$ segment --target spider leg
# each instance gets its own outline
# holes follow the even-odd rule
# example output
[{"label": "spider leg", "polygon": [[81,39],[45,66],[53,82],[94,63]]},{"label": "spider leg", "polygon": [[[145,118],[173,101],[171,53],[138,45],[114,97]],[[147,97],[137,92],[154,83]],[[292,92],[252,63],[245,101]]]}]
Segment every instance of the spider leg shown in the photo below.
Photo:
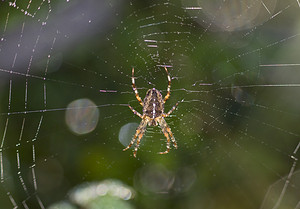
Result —
[{"label": "spider leg", "polygon": [[135,110],[129,105],[128,106],[132,111],[133,113],[137,115],[141,118],[143,118],[143,117],[140,113]]},{"label": "spider leg", "polygon": [[165,154],[169,153],[170,149],[170,141],[171,143],[169,135],[166,131],[165,133],[165,129],[163,132],[165,137],[167,138],[167,142],[166,147],[167,147],[166,151],[162,152],[159,152],[159,154]]},{"label": "spider leg", "polygon": [[171,131],[170,127],[166,124],[167,125],[166,129],[170,136],[173,143],[174,148],[177,149],[178,145],[177,147],[177,143],[174,136],[173,137],[173,133]]},{"label": "spider leg", "polygon": [[167,117],[175,110],[179,103],[177,102],[171,109],[167,114],[163,114],[163,117]]},{"label": "spider leg", "polygon": [[168,71],[166,67],[164,67],[167,74],[168,82],[167,93],[164,99],[164,104],[169,98],[171,93],[170,88],[171,90],[171,78]]},{"label": "spider leg", "polygon": [[[136,132],[131,141],[129,145],[125,148],[122,150],[124,151],[128,150],[134,143],[136,140],[139,135],[139,137],[138,142],[139,143],[145,131],[147,123],[147,121],[143,120],[142,120],[140,124],[136,130]],[[136,150],[134,155],[135,157],[136,155]],[[137,145],[138,148],[138,144]]]},{"label": "spider leg", "polygon": [[170,136],[174,147],[177,149],[177,144],[172,132],[171,131],[170,127],[168,125],[163,117],[161,117],[158,121],[160,126],[162,130],[162,131],[167,139],[167,150],[164,152],[159,153],[161,154],[165,154],[169,152],[170,148]]},{"label": "spider leg", "polygon": [[142,129],[141,132],[138,137],[135,148],[134,147],[134,151],[133,156],[136,157],[137,150],[138,150],[141,139],[143,137],[146,127]]},{"label": "spider leg", "polygon": [[132,86],[133,90],[135,93],[136,98],[139,102],[141,106],[144,106],[143,102],[140,96],[139,95],[138,91],[135,84],[134,69],[133,67],[132,70]]}]

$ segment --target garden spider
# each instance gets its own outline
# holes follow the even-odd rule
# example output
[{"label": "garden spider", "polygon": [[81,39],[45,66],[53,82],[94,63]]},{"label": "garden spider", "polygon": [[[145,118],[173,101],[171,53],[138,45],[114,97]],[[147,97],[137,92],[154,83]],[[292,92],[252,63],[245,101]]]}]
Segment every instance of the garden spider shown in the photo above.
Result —
[{"label": "garden spider", "polygon": [[167,140],[166,151],[163,152],[159,152],[159,154],[166,154],[170,151],[170,146],[171,140],[174,146],[177,150],[177,144],[173,135],[170,128],[166,122],[164,118],[167,117],[174,111],[178,104],[178,102],[173,106],[171,110],[167,113],[164,112],[164,106],[165,102],[169,99],[171,92],[170,93],[171,83],[171,78],[166,67],[164,67],[167,74],[168,82],[167,93],[163,100],[162,94],[157,89],[153,88],[148,90],[145,97],[143,102],[139,94],[135,84],[134,69],[132,67],[132,86],[135,93],[136,98],[139,102],[142,107],[143,105],[143,115],[136,111],[129,104],[129,108],[133,111],[133,113],[139,116],[142,120],[137,129],[135,134],[132,139],[130,143],[123,151],[125,151],[131,147],[136,141],[136,144],[133,155],[135,158],[141,139],[145,132],[147,126],[155,126],[159,125],[163,133]]}]

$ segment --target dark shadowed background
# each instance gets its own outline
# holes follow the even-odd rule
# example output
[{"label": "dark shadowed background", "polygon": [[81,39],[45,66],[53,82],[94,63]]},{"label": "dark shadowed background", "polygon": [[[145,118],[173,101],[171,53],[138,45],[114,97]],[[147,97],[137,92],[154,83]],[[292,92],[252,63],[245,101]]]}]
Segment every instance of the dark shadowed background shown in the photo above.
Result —
[{"label": "dark shadowed background", "polygon": [[[126,1],[108,0],[66,0],[62,1],[44,0],[1,0],[0,6],[0,208],[47,208],[52,209],[95,208],[161,209],[172,208],[207,209],[212,208],[239,209],[300,208],[300,176],[298,163],[300,142],[299,122],[300,118],[300,54],[300,4],[298,0],[229,1],[203,0]],[[166,150],[166,139],[159,127],[147,127],[135,159],[131,150],[122,151],[130,142],[141,119],[129,109],[128,104],[142,114],[142,109],[135,97],[131,84],[131,70],[134,66],[136,82],[142,100],[148,89],[155,88],[166,94],[168,81],[164,67],[168,68],[172,79],[171,96],[165,105],[166,113],[179,101],[177,109],[166,119],[178,144],[178,149],[171,148],[170,153],[163,156],[157,153]]]}]

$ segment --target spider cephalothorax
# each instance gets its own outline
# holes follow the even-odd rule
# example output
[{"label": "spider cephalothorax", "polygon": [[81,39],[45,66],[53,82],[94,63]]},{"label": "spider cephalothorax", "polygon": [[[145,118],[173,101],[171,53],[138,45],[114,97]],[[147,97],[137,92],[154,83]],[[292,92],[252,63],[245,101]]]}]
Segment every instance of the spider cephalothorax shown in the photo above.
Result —
[{"label": "spider cephalothorax", "polygon": [[167,74],[168,80],[167,95],[163,98],[161,92],[154,88],[148,90],[143,102],[139,95],[138,91],[135,85],[134,68],[132,68],[132,86],[135,93],[136,97],[139,102],[143,107],[143,116],[129,105],[129,107],[135,114],[139,116],[142,120],[140,124],[136,130],[136,132],[133,138],[130,143],[123,151],[129,149],[134,143],[136,140],[136,145],[134,151],[134,156],[135,158],[139,145],[140,141],[144,134],[147,126],[155,126],[159,125],[163,133],[167,140],[167,150],[158,154],[166,154],[170,151],[170,146],[171,140],[174,147],[177,148],[177,144],[173,135],[170,128],[166,122],[164,118],[169,116],[175,109],[179,103],[176,103],[171,110],[167,113],[164,112],[164,104],[170,96],[171,78],[166,67],[165,68]]}]

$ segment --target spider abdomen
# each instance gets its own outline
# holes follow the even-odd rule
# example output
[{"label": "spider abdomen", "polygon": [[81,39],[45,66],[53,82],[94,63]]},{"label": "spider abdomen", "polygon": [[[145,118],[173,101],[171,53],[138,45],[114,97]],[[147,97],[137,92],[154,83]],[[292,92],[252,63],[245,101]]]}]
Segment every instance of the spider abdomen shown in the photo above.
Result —
[{"label": "spider abdomen", "polygon": [[[152,119],[154,119],[161,116],[163,114],[164,108],[164,102],[162,96],[160,92],[154,88],[148,90],[144,99],[144,104],[143,113],[144,115],[149,117]],[[153,125],[156,125],[156,123],[153,123]]]}]

